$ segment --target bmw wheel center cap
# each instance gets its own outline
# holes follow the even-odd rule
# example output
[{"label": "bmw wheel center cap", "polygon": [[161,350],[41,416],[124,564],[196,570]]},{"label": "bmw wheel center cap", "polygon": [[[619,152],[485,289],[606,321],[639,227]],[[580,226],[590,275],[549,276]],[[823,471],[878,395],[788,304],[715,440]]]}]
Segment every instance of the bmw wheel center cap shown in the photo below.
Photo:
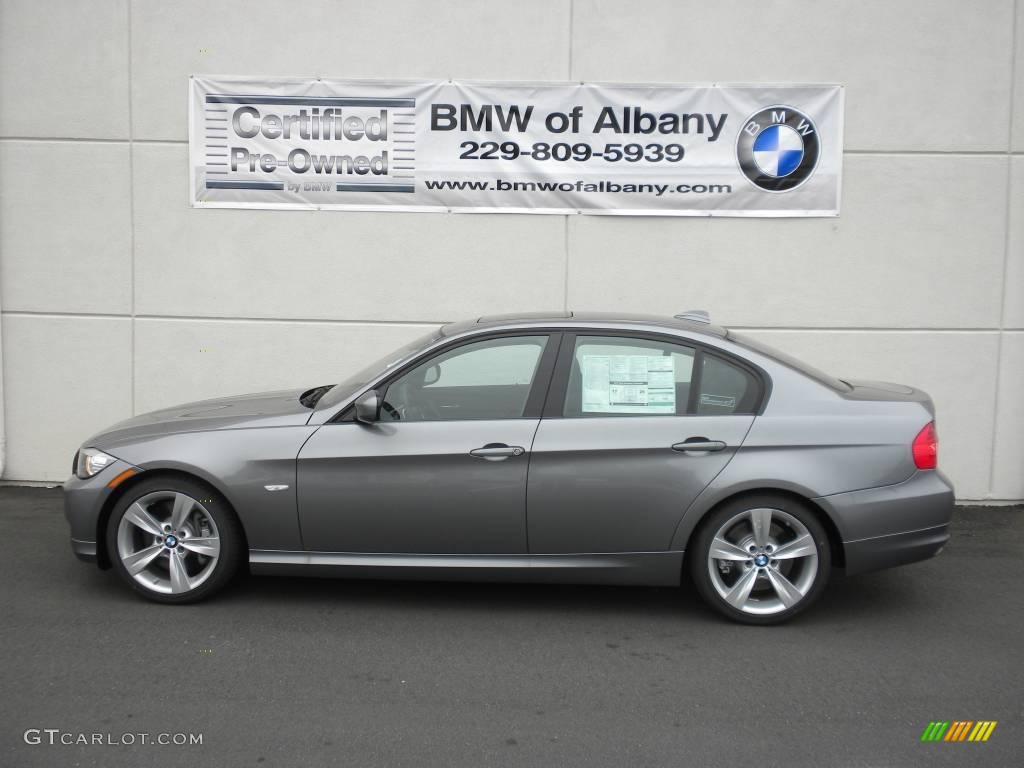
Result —
[{"label": "bmw wheel center cap", "polygon": [[169,548],[173,548],[177,546],[178,542],[178,538],[173,535],[167,535],[165,539],[165,546]]}]

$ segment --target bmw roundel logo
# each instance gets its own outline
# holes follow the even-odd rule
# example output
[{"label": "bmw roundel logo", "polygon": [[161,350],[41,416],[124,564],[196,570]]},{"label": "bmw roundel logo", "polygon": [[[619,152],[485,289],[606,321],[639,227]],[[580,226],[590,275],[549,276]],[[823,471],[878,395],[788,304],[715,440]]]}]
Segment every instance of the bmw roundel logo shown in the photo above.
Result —
[{"label": "bmw roundel logo", "polygon": [[798,187],[812,175],[821,153],[817,130],[812,120],[804,113],[792,107],[778,105],[765,108],[751,115],[744,123],[737,140],[737,158],[741,169],[747,179],[760,189],[771,192],[784,192]]}]

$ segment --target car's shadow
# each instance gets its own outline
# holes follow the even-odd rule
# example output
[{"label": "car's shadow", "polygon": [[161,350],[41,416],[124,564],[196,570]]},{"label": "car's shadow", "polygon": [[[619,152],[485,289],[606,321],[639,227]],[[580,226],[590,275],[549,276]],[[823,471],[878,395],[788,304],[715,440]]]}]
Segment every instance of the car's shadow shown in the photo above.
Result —
[{"label": "car's shadow", "polygon": [[[651,617],[682,618],[697,623],[722,621],[719,615],[704,605],[687,579],[681,587],[634,587],[591,585],[341,579],[243,575],[219,600],[238,606],[268,607],[306,605],[313,609],[349,608],[364,609],[392,609],[456,613],[479,611],[536,614],[609,614]],[[901,570],[848,577],[836,572],[818,603],[799,619],[803,622],[828,624],[838,620],[849,621],[851,616],[881,617],[906,613],[912,605],[926,610],[934,605],[927,588]]]},{"label": "car's shadow", "polygon": [[[226,609],[261,612],[302,605],[311,611],[400,609],[406,611],[448,613],[482,612],[547,616],[554,614],[631,616],[662,619],[682,619],[689,623],[722,622],[722,618],[702,602],[687,578],[680,587],[627,587],[623,586],[488,582],[379,580],[342,578],[292,577],[242,574],[223,592],[210,600]],[[851,577],[835,571],[821,599],[799,618],[800,625],[846,623],[852,618],[865,617],[881,620],[910,613],[923,614],[941,607],[943,572],[926,563],[913,566]],[[83,575],[80,564],[71,564],[77,574],[77,588],[85,601],[127,603],[143,600],[111,572],[88,568]]]}]

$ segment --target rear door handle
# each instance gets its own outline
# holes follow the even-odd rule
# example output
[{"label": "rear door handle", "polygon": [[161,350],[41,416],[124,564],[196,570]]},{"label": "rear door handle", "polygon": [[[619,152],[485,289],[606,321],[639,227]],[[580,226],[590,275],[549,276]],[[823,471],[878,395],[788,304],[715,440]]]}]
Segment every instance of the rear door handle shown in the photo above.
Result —
[{"label": "rear door handle", "polygon": [[471,456],[491,461],[500,461],[509,458],[523,455],[525,449],[519,446],[511,446],[501,443],[491,443],[482,447],[474,449],[469,452]]},{"label": "rear door handle", "polygon": [[727,447],[726,442],[720,441],[710,440],[704,437],[691,437],[684,441],[671,446],[673,450],[683,452],[708,452],[721,451]]}]

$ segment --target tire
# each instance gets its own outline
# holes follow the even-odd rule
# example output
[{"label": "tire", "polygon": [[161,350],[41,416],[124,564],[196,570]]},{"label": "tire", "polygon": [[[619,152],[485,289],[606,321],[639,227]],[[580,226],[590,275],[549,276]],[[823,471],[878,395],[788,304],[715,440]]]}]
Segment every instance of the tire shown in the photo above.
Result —
[{"label": "tire", "polygon": [[157,477],[143,481],[129,489],[113,508],[106,530],[107,551],[114,570],[136,591],[152,601],[168,604],[192,603],[205,599],[226,586],[239,570],[245,548],[241,527],[235,514],[226,500],[212,488],[196,480],[174,477]]},{"label": "tire", "polygon": [[814,514],[803,504],[784,496],[772,494],[758,494],[736,499],[713,511],[702,523],[693,539],[688,560],[691,577],[702,599],[722,614],[740,623],[762,625],[783,623],[803,611],[819,598],[827,583],[831,568],[831,553],[827,532]]}]

